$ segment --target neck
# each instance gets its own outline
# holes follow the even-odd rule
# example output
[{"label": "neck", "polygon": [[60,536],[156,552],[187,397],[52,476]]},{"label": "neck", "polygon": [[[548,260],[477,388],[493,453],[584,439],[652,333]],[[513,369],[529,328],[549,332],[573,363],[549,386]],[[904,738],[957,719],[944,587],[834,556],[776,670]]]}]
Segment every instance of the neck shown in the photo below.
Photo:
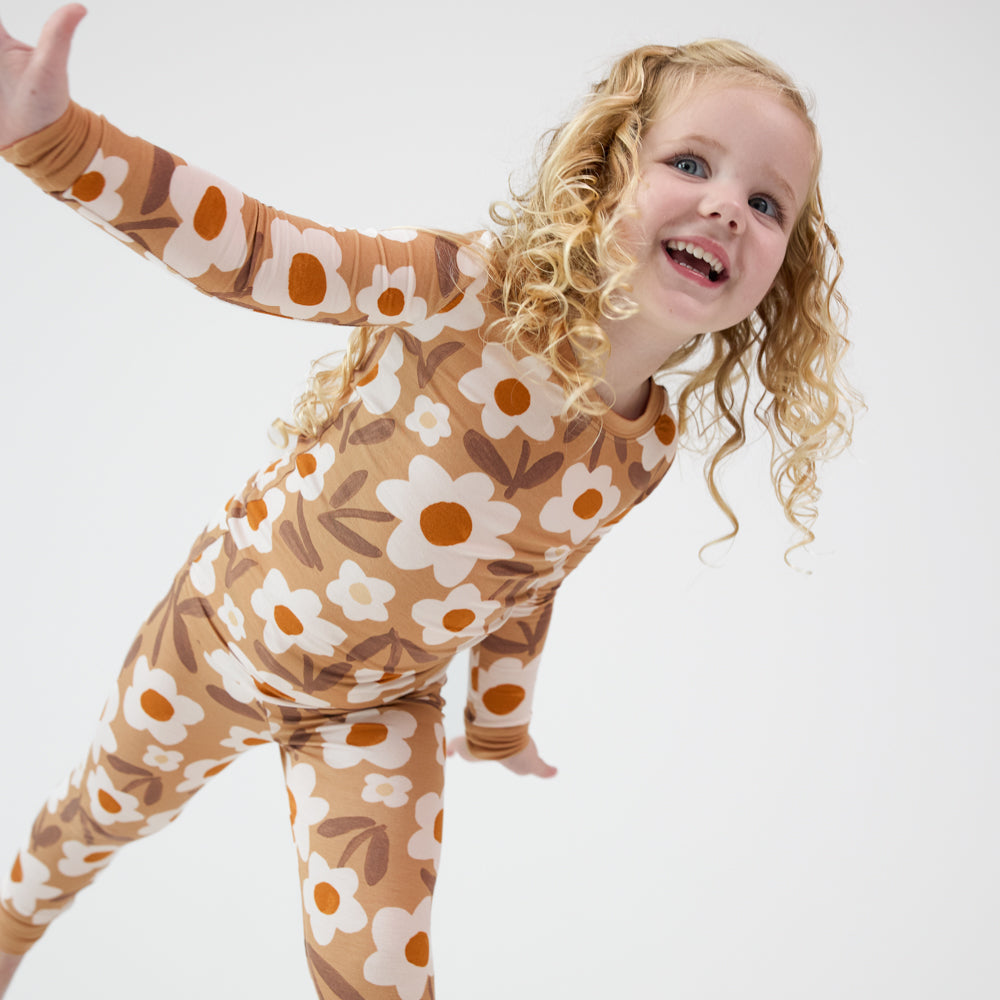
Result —
[{"label": "neck", "polygon": [[616,384],[606,375],[604,381],[596,386],[596,391],[603,401],[608,403],[613,412],[629,420],[633,420],[639,417],[644,411],[648,401],[651,389],[651,381],[649,376],[638,384],[626,387],[620,382]]},{"label": "neck", "polygon": [[628,419],[633,419],[642,414],[649,398],[651,379],[669,357],[690,339],[683,335],[674,335],[659,329],[650,330],[634,316],[621,321],[605,320],[603,327],[611,345],[605,367],[603,383],[598,386],[597,391],[601,398],[610,405],[613,411]]}]

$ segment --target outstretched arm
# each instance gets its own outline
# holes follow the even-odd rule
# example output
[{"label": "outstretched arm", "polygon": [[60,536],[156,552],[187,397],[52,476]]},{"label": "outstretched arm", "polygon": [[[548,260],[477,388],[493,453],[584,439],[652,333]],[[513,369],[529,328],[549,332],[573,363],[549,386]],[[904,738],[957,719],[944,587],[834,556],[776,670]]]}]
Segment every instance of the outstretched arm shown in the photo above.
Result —
[{"label": "outstretched arm", "polygon": [[112,234],[137,255],[157,257],[205,294],[264,313],[337,324],[417,324],[459,303],[483,270],[465,249],[467,238],[398,229],[372,235],[322,225],[279,211],[248,196],[234,186],[141,139],[127,134],[70,101],[65,66],[73,31],[86,10],[72,4],[58,11],[46,25],[35,50],[0,32],[0,156],[17,167],[49,194]]},{"label": "outstretched arm", "polygon": [[71,41],[77,26],[87,12],[81,4],[70,4],[59,9],[49,18],[42,31],[37,46],[33,48],[15,39],[0,25],[0,148],[8,146],[56,121],[70,105],[67,68]]}]

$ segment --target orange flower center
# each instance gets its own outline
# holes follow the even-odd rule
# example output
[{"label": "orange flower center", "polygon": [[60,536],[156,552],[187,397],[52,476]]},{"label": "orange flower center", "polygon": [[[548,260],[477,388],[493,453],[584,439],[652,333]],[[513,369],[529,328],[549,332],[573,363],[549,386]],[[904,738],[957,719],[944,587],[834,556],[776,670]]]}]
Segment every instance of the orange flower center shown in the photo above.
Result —
[{"label": "orange flower center", "polygon": [[472,533],[473,521],[467,510],[460,504],[442,501],[428,506],[420,514],[420,526],[425,538],[432,544],[438,546],[450,546],[466,542]]},{"label": "orange flower center", "polygon": [[213,185],[207,188],[200,201],[193,220],[193,226],[197,234],[204,240],[212,240],[219,236],[225,225],[227,210],[225,198],[220,189]]},{"label": "orange flower center", "polygon": [[517,378],[508,378],[497,383],[494,392],[494,399],[499,409],[508,416],[516,416],[522,414],[529,408],[531,401],[530,391]]},{"label": "orange flower center", "polygon": [[587,520],[591,519],[597,515],[601,508],[603,503],[603,496],[597,489],[588,489],[577,497],[573,504],[573,513],[582,520]]},{"label": "orange flower center", "polygon": [[288,293],[292,302],[305,306],[317,306],[325,299],[327,291],[327,281],[325,269],[317,257],[312,254],[300,252],[293,255],[288,274]]}]

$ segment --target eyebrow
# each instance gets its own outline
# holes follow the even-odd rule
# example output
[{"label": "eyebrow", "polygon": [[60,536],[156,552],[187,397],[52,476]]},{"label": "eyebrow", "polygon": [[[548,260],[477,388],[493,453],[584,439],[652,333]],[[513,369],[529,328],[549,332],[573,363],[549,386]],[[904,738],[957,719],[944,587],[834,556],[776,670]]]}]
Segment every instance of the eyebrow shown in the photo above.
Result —
[{"label": "eyebrow", "polygon": [[[692,133],[678,138],[680,142],[691,141],[697,142],[722,152],[727,152],[727,146],[712,137],[697,133]],[[770,173],[776,184],[780,187],[787,198],[790,205],[794,205],[796,201],[796,196],[791,186],[784,176],[772,168],[768,168],[768,173]]]}]

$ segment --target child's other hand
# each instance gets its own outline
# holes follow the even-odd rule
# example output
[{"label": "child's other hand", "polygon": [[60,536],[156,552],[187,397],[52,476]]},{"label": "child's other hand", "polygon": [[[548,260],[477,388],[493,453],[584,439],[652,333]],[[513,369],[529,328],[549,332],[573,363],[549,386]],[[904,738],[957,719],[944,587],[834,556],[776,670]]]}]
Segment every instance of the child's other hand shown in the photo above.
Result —
[{"label": "child's other hand", "polygon": [[[534,775],[545,778],[554,777],[557,773],[557,769],[543,761],[540,757],[534,740],[529,738],[529,742],[527,746],[516,754],[506,758],[499,759],[497,762],[518,775]],[[467,760],[475,762],[481,760],[470,752],[465,736],[459,736],[448,741],[448,756],[457,755]]]},{"label": "child's other hand", "polygon": [[70,45],[75,29],[87,12],[81,4],[70,4],[59,9],[50,17],[42,30],[37,47],[33,48],[15,39],[0,25],[0,147],[8,146],[56,121],[68,107],[69,97],[67,67]]}]

